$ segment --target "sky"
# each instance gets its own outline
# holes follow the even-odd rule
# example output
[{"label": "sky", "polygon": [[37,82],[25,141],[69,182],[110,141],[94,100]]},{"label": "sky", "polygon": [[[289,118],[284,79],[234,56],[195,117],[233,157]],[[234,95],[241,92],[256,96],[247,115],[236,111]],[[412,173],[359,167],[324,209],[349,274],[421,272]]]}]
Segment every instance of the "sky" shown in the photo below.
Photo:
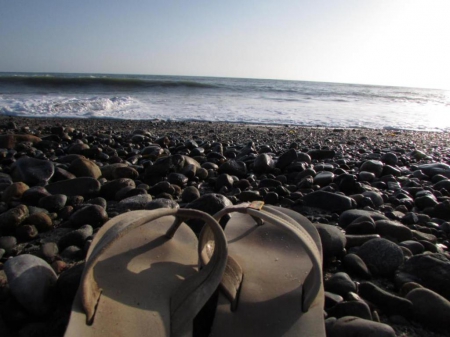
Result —
[{"label": "sky", "polygon": [[228,0],[224,1],[214,0],[129,0],[125,1],[113,0],[0,0],[0,72],[59,72],[173,75],[281,79],[416,87],[450,89],[450,0]]}]

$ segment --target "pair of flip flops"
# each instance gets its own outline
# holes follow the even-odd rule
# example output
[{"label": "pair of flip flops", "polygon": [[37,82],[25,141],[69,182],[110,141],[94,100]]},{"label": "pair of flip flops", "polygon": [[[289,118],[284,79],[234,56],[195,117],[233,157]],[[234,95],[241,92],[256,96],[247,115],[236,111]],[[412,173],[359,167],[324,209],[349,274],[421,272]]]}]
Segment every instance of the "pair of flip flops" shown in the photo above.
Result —
[{"label": "pair of flip flops", "polygon": [[[81,282],[72,307],[72,312],[65,336],[192,336],[194,319],[219,288],[219,295],[209,336],[325,336],[323,312],[322,253],[320,238],[315,228],[305,217],[291,210],[256,203],[227,207],[212,217],[200,211],[185,209],[161,209],[150,211],[133,211],[117,216],[101,227],[89,249]],[[183,221],[194,218],[201,219],[206,223],[199,239]],[[233,213],[223,232],[218,222],[227,213]]]}]

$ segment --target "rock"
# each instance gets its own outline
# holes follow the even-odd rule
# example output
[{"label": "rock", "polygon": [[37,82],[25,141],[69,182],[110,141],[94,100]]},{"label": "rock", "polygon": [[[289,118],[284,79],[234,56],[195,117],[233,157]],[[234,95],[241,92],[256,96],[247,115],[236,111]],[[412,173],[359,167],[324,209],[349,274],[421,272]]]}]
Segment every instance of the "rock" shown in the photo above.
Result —
[{"label": "rock", "polygon": [[340,229],[335,226],[324,224],[318,223],[314,223],[315,226],[320,236],[322,242],[323,250],[323,254],[324,260],[330,259],[336,256],[342,252],[346,244],[346,239],[344,233]]},{"label": "rock", "polygon": [[259,174],[272,172],[275,167],[275,163],[273,159],[270,155],[266,154],[259,154],[255,159],[253,165],[253,169],[255,173]]},{"label": "rock", "polygon": [[381,323],[368,320],[353,316],[344,316],[346,317],[339,318],[333,325],[329,331],[327,329],[327,337],[358,337],[362,336],[371,337],[396,337],[395,331],[388,325]]},{"label": "rock", "polygon": [[169,183],[176,185],[177,185],[182,188],[187,184],[189,179],[183,174],[173,172],[168,175],[168,179]]},{"label": "rock", "polygon": [[408,300],[390,293],[382,289],[374,284],[370,282],[362,282],[359,286],[358,290],[359,295],[366,300],[378,307],[384,313],[388,315],[400,315],[407,318],[411,317],[412,309],[412,303]]},{"label": "rock", "polygon": [[352,222],[345,228],[346,234],[374,234],[376,230],[375,227],[375,223],[371,217],[367,216],[361,216]]},{"label": "rock", "polygon": [[95,228],[99,227],[105,223],[108,219],[108,216],[104,208],[98,205],[87,205],[72,214],[69,220],[73,228],[78,228],[84,225],[88,224]]},{"label": "rock", "polygon": [[412,301],[414,319],[433,330],[443,332],[450,332],[450,303],[447,299],[428,289],[424,288],[418,288],[409,292],[406,296],[407,300]]},{"label": "rock", "polygon": [[57,255],[59,251],[58,249],[58,245],[56,243],[52,242],[46,242],[41,245],[40,250],[41,256],[48,261],[53,261]]},{"label": "rock", "polygon": [[78,260],[83,259],[84,255],[85,255],[83,251],[83,250],[76,246],[69,246],[62,251],[60,255],[63,258],[67,260]]},{"label": "rock", "polygon": [[365,263],[358,255],[350,253],[350,254],[345,255],[345,256],[342,260],[343,265],[348,273],[361,277],[365,279],[369,279],[373,278],[366,264]]},{"label": "rock", "polygon": [[0,249],[2,249],[4,250],[6,255],[11,255],[16,247],[17,243],[17,239],[13,236],[0,236]]},{"label": "rock", "polygon": [[193,201],[199,198],[200,197],[200,193],[198,189],[194,186],[189,186],[185,188],[184,188],[181,195],[181,198],[183,202],[187,202],[188,203]]},{"label": "rock", "polygon": [[366,234],[362,235],[346,235],[347,245],[346,243],[346,248],[357,247],[358,247],[369,241],[381,237],[377,234]]},{"label": "rock", "polygon": [[147,194],[139,194],[141,195],[132,196],[121,200],[118,204],[118,208],[122,210],[139,210],[146,209],[147,205],[152,201],[152,199],[151,195]]},{"label": "rock", "polygon": [[162,198],[157,198],[148,203],[147,202],[146,209],[149,210],[150,210],[162,208],[173,208],[171,209],[179,208],[179,207],[178,203],[170,199]]},{"label": "rock", "polygon": [[386,164],[389,165],[393,166],[397,165],[398,161],[398,158],[396,154],[391,152],[390,152],[383,154],[381,158],[381,161]]},{"label": "rock", "polygon": [[56,194],[52,195],[46,196],[39,200],[39,206],[46,209],[50,212],[57,212],[63,208],[66,204],[67,200],[67,196],[63,194]]},{"label": "rock", "polygon": [[322,209],[329,212],[342,212],[356,207],[356,203],[353,199],[343,195],[324,191],[316,191],[303,196],[303,202],[304,206],[317,208]]},{"label": "rock", "polygon": [[344,298],[350,292],[356,292],[356,286],[347,273],[342,272],[338,272],[333,275],[327,280],[325,282],[324,286],[326,291],[343,296]]},{"label": "rock", "polygon": [[101,186],[101,188],[100,192],[101,196],[107,199],[113,199],[112,196],[115,196],[117,192],[126,187],[128,187],[135,188],[136,186],[135,182],[131,179],[125,178],[119,178],[121,179],[116,179],[112,181],[110,181]]},{"label": "rock", "polygon": [[450,283],[450,262],[444,254],[434,253],[427,253],[416,255],[407,260],[399,269],[396,275],[396,283],[401,286],[403,284],[409,282],[416,282],[434,291],[450,300],[450,287],[448,286]]},{"label": "rock", "polygon": [[25,142],[30,142],[34,144],[32,145],[35,145],[42,141],[42,139],[38,137],[32,135],[12,134],[14,135],[8,134],[10,135],[0,135],[0,148],[13,149],[18,143]]},{"label": "rock", "polygon": [[381,276],[393,274],[403,262],[404,258],[402,249],[394,243],[388,240],[381,238],[371,240],[363,244],[357,252],[357,255],[365,262],[372,274]]},{"label": "rock", "polygon": [[53,224],[52,220],[46,213],[40,212],[36,213],[29,216],[26,221],[30,224],[36,227],[36,229],[40,232],[45,232],[50,230],[53,229]]},{"label": "rock", "polygon": [[222,164],[219,169],[219,173],[223,174],[223,173],[231,175],[234,175],[240,178],[244,178],[247,174],[247,167],[245,163],[241,161],[238,161],[230,159]]},{"label": "rock", "polygon": [[102,176],[108,180],[112,180],[120,178],[131,178],[129,177],[116,177],[115,171],[120,168],[124,168],[128,167],[128,165],[123,163],[113,163],[115,164],[111,164],[103,166],[100,168]]},{"label": "rock", "polygon": [[334,176],[335,175],[331,172],[327,171],[321,171],[314,177],[313,182],[316,185],[322,186],[320,187],[326,186],[333,182]]},{"label": "rock", "polygon": [[127,178],[135,180],[139,177],[139,172],[135,169],[133,167],[125,166],[119,166],[114,169],[112,174],[112,178],[110,179],[114,179]]},{"label": "rock", "polygon": [[442,202],[441,202],[435,206],[431,212],[428,214],[433,217],[447,221],[450,221],[450,200],[446,200]]},{"label": "rock", "polygon": [[28,217],[29,213],[28,208],[24,205],[18,205],[17,207],[10,209],[4,213],[0,214],[0,233],[3,235],[14,232],[17,227]]},{"label": "rock", "polygon": [[334,306],[339,303],[343,302],[343,297],[339,295],[326,291],[325,292],[325,309],[328,309]]},{"label": "rock", "polygon": [[372,191],[366,191],[362,193],[363,196],[368,197],[370,198],[375,206],[375,207],[379,207],[384,204],[383,198],[382,197],[379,193]]},{"label": "rock", "polygon": [[8,186],[3,192],[2,196],[2,200],[7,203],[9,203],[13,201],[19,201],[22,197],[25,192],[29,189],[29,186],[22,182],[17,182]]},{"label": "rock", "polygon": [[359,317],[363,319],[372,320],[371,312],[369,306],[365,303],[361,301],[345,301],[335,305],[335,306],[327,311],[328,315],[331,317],[335,317],[338,319],[342,317],[349,316]]},{"label": "rock", "polygon": [[387,217],[382,214],[377,212],[364,210],[355,209],[353,210],[349,210],[345,211],[340,215],[339,220],[339,225],[344,229],[351,223],[356,219],[362,216],[367,216],[371,218],[375,221],[380,220],[389,220]]},{"label": "rock", "polygon": [[58,292],[61,296],[62,301],[66,304],[71,305],[75,297],[78,288],[80,283],[85,264],[83,263],[79,263],[72,267],[63,271],[58,278],[56,286],[57,286]]},{"label": "rock", "polygon": [[233,178],[228,174],[224,173],[218,176],[215,183],[215,188],[218,192],[219,191],[223,188],[221,187],[226,187],[227,189],[231,189],[233,186],[234,182]]},{"label": "rock", "polygon": [[76,246],[83,249],[86,239],[93,235],[93,227],[89,225],[84,225],[79,228],[68,233],[61,237],[58,242],[58,247],[61,252],[69,246]]},{"label": "rock", "polygon": [[29,225],[25,224],[20,226],[16,228],[15,233],[16,237],[21,241],[29,241],[35,239],[38,235],[39,234],[35,226],[33,225]]},{"label": "rock", "polygon": [[[213,215],[224,208],[224,207],[231,206],[232,202],[226,197],[220,194],[212,194],[206,194],[186,205],[186,208],[195,209],[202,211],[211,215]],[[186,223],[198,234],[203,226],[203,222],[200,220],[190,220]],[[226,221],[230,218],[225,216],[221,222],[222,226],[225,221]]]},{"label": "rock", "polygon": [[[97,197],[90,199],[85,203],[90,204],[98,205],[105,209],[106,209],[107,205],[107,201],[103,198],[101,197]],[[144,194],[146,194],[145,192]]]},{"label": "rock", "polygon": [[278,159],[276,165],[276,167],[282,170],[292,163],[293,162],[298,158],[297,151],[294,149],[289,149],[289,150],[283,153]]},{"label": "rock", "polygon": [[450,165],[443,163],[433,163],[429,164],[425,164],[418,166],[418,169],[425,173],[427,175],[431,177],[438,173],[442,170],[445,171],[449,171],[450,169]]},{"label": "rock", "polygon": [[94,178],[88,177],[74,178],[76,179],[65,180],[53,183],[46,186],[47,191],[53,194],[63,194],[67,196],[77,196],[79,195],[84,196],[93,195],[97,194],[100,190],[100,182]]},{"label": "rock", "polygon": [[85,158],[76,158],[70,165],[68,170],[72,173],[77,177],[91,177],[95,179],[98,179],[102,174],[100,169],[97,164],[90,160]]},{"label": "rock", "polygon": [[373,173],[376,177],[380,177],[382,173],[383,169],[383,163],[377,160],[367,160],[361,165],[360,170],[361,171],[365,171]]},{"label": "rock", "polygon": [[334,150],[328,150],[322,149],[324,150],[311,150],[307,153],[310,157],[311,159],[315,160],[332,159],[335,155],[336,154]]},{"label": "rock", "polygon": [[380,234],[380,236],[399,242],[409,240],[413,238],[412,233],[410,229],[402,224],[394,221],[386,220],[379,220],[375,221],[375,225],[376,233]]},{"label": "rock", "polygon": [[14,174],[19,178],[17,179],[21,181],[30,186],[38,185],[42,186],[46,185],[53,175],[55,171],[54,165],[51,161],[32,158],[25,156],[18,159],[15,164],[15,169]]},{"label": "rock", "polygon": [[44,197],[52,195],[43,187],[41,186],[33,186],[25,191],[22,196],[21,198],[21,202],[28,205],[36,206],[39,204],[39,200]]},{"label": "rock", "polygon": [[57,276],[49,264],[40,258],[33,255],[25,254],[9,259],[5,264],[4,268],[8,281],[11,292],[21,305],[31,313],[37,316],[42,316],[47,314],[52,304],[52,298],[55,284],[57,280]]},{"label": "rock", "polygon": [[423,245],[419,242],[412,240],[407,240],[399,243],[399,246],[404,247],[405,247],[408,249],[415,255],[423,253],[425,249]]}]

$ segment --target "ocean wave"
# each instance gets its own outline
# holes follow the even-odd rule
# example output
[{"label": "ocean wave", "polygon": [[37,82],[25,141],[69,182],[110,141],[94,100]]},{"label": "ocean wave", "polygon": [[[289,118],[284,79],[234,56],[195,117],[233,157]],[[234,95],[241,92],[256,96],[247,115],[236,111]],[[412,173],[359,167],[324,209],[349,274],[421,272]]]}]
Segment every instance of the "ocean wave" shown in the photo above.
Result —
[{"label": "ocean wave", "polygon": [[219,86],[211,84],[191,80],[174,80],[150,79],[126,77],[91,76],[54,76],[46,74],[44,75],[34,75],[30,76],[24,75],[6,75],[0,76],[0,85],[9,86],[22,86],[44,88],[55,88],[59,89],[68,88],[80,88],[101,87],[116,90],[134,90],[139,89],[141,90],[159,88],[186,88],[213,89]]}]

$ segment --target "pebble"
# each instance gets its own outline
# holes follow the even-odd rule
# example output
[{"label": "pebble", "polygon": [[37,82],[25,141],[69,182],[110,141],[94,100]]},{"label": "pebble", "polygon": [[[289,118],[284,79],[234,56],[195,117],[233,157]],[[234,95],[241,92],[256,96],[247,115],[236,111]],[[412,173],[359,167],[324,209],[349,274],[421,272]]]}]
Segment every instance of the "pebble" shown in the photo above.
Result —
[{"label": "pebble", "polygon": [[314,223],[314,225],[318,231],[321,239],[322,244],[323,254],[324,260],[329,260],[341,253],[346,245],[346,239],[344,234],[338,227],[330,225],[318,223]]},{"label": "pebble", "polygon": [[338,272],[333,275],[327,280],[325,281],[324,286],[325,290],[332,293],[340,295],[344,297],[350,292],[356,292],[356,284],[352,280],[348,274],[343,272]]},{"label": "pebble", "polygon": [[342,212],[356,207],[356,203],[353,199],[348,197],[344,195],[323,191],[316,191],[303,196],[303,204],[308,207],[312,207],[322,209],[329,212]]},{"label": "pebble", "polygon": [[83,225],[78,229],[70,232],[62,236],[57,243],[59,251],[63,251],[70,246],[76,246],[80,248],[83,248],[86,240],[93,235],[93,227],[89,225]]},{"label": "pebble", "polygon": [[380,234],[380,236],[389,239],[389,240],[398,242],[405,241],[412,239],[413,235],[410,229],[404,225],[398,222],[387,220],[379,220],[375,222],[375,229],[377,234]]},{"label": "pebble", "polygon": [[393,328],[385,324],[353,316],[346,316],[338,319],[327,332],[327,337],[343,337],[362,336],[385,337],[397,337]]},{"label": "pebble", "polygon": [[415,282],[434,291],[450,300],[450,287],[448,286],[450,283],[450,261],[444,254],[434,253],[433,254],[427,253],[416,255],[408,259],[399,269],[395,276],[397,286],[399,286],[409,282]]},{"label": "pebble", "polygon": [[15,164],[15,169],[14,173],[19,180],[30,186],[35,186],[37,185],[42,186],[46,185],[53,175],[55,171],[55,167],[50,161],[27,157],[27,155],[18,159]]},{"label": "pebble", "polygon": [[412,290],[406,295],[406,299],[412,302],[412,309],[414,317],[417,321],[423,324],[431,329],[436,331],[450,333],[450,301],[433,291],[425,288],[418,288]]},{"label": "pebble", "polygon": [[33,255],[23,254],[7,260],[4,266],[4,269],[8,279],[8,282],[11,292],[21,305],[31,313],[37,316],[42,316],[47,314],[51,307],[54,288],[57,280],[57,276],[49,264],[40,258]]},{"label": "pebble", "polygon": [[28,217],[29,213],[28,208],[24,205],[19,205],[14,208],[12,208],[5,212],[0,215],[0,231],[1,235],[9,234],[14,232],[19,225]]},{"label": "pebble", "polygon": [[68,169],[68,171],[75,175],[77,177],[91,177],[95,179],[98,179],[102,174],[100,169],[97,164],[90,160],[85,158],[78,158],[71,162],[71,163]]},{"label": "pebble", "polygon": [[365,303],[361,301],[344,301],[337,304],[333,307],[327,311],[327,312],[330,317],[334,317],[338,319],[342,317],[349,316],[359,317],[363,319],[372,320],[372,315],[369,306]]},{"label": "pebble", "polygon": [[146,209],[147,205],[153,200],[150,194],[140,194],[138,195],[132,196],[121,200],[118,204],[119,209],[124,210],[137,210]]},{"label": "pebble", "polygon": [[365,279],[371,279],[372,277],[370,271],[365,263],[359,256],[355,254],[349,253],[350,254],[346,254],[342,260],[343,265],[348,273],[361,277]]},{"label": "pebble", "polygon": [[99,227],[105,223],[108,219],[108,216],[104,208],[98,205],[88,205],[83,207],[71,215],[69,220],[73,228],[79,228],[84,225],[88,224],[95,228]]},{"label": "pebble", "polygon": [[7,187],[3,192],[2,195],[2,200],[7,203],[10,203],[14,201],[19,201],[22,197],[25,192],[29,189],[28,185],[22,182],[15,182]]},{"label": "pebble", "polygon": [[381,238],[377,238],[366,242],[361,246],[357,252],[357,254],[366,264],[373,275],[389,275],[394,273],[404,260],[403,252],[399,246],[388,240]]},{"label": "pebble", "polygon": [[[445,138],[438,134],[361,130],[304,129],[293,126],[291,132],[268,126],[250,126],[211,124],[205,133],[205,124],[193,122],[176,123],[163,121],[146,122],[132,129],[128,126],[138,122],[104,122],[64,121],[64,126],[52,127],[33,121],[28,128],[23,126],[25,119],[20,118],[9,124],[9,133],[21,130],[36,134],[50,134],[43,139],[19,136],[3,137],[10,150],[0,149],[1,166],[0,185],[3,200],[0,204],[0,218],[18,206],[28,208],[28,214],[22,222],[4,232],[0,227],[0,236],[16,240],[4,254],[6,258],[27,252],[45,258],[58,273],[58,304],[66,300],[69,308],[79,282],[83,259],[95,232],[78,242],[63,243],[63,250],[53,250],[64,235],[90,223],[92,219],[72,222],[83,208],[96,205],[100,208],[111,217],[131,209],[192,206],[207,209],[212,214],[225,204],[262,199],[267,203],[295,210],[317,223],[324,249],[324,273],[327,280],[336,273],[347,272],[353,277],[353,284],[362,279],[371,279],[375,285],[392,296],[398,295],[390,285],[394,279],[399,290],[406,281],[428,282],[442,293],[441,279],[448,281],[444,267],[432,267],[426,280],[402,265],[419,256],[439,253],[448,260],[450,208],[449,194],[450,166],[446,163],[449,156]],[[390,239],[396,248],[393,256],[402,251],[401,264],[388,273],[371,276],[374,269],[358,255],[367,248],[363,246],[381,237]],[[347,310],[346,306],[366,306],[364,302],[353,290],[345,295],[346,304],[342,300],[328,303],[327,310],[341,303],[334,315],[360,315]],[[380,315],[375,311],[371,312],[372,319],[406,325],[411,324],[398,314],[393,314],[378,304]],[[23,331],[33,331],[33,317],[20,310],[10,310],[18,327],[24,326]],[[45,198],[60,194],[67,200],[59,205],[44,204]],[[327,319],[328,333],[340,319]],[[37,179],[22,173],[32,169],[41,175]],[[195,205],[207,195],[212,200]],[[202,226],[200,222],[192,227],[198,232]],[[32,239],[33,227],[40,233]],[[215,185],[223,173],[227,178]],[[382,333],[383,324],[374,331]],[[381,220],[389,222],[378,225],[374,223]],[[372,255],[384,255],[374,249]],[[43,246],[49,248],[44,256]],[[70,280],[66,276],[74,270]],[[223,226],[229,217],[223,217]],[[27,138],[31,142],[20,143]]]},{"label": "pebble", "polygon": [[53,183],[46,186],[47,191],[52,194],[62,194],[68,196],[86,196],[96,194],[100,191],[100,183],[98,180],[91,177],[81,177],[73,179],[64,180]]},{"label": "pebble", "polygon": [[382,289],[374,284],[370,282],[361,282],[358,288],[358,292],[361,297],[373,304],[384,313],[388,315],[399,315],[408,318],[411,316],[412,310],[412,303],[407,299],[402,298]]}]

